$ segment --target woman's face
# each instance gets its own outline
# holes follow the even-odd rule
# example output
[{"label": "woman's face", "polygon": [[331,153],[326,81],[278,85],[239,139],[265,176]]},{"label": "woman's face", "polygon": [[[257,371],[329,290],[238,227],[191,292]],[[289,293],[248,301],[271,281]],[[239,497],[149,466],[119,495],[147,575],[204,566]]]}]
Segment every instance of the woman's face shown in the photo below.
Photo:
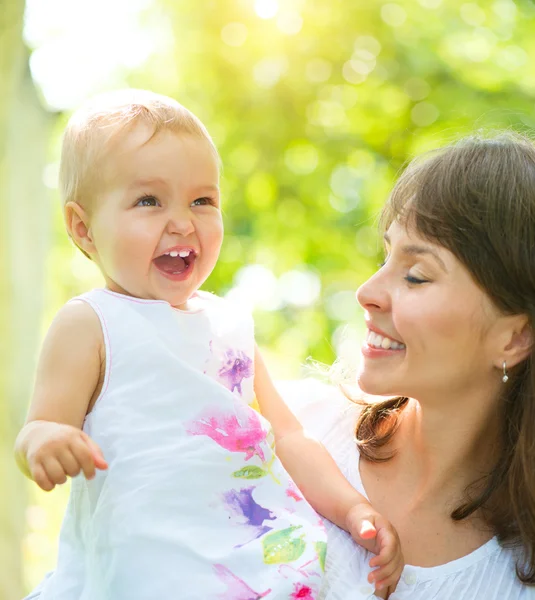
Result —
[{"label": "woman's face", "polygon": [[452,399],[466,397],[466,393],[499,382],[499,371],[495,368],[498,328],[500,314],[488,297],[476,284],[463,264],[449,251],[420,237],[416,232],[394,222],[385,235],[386,260],[381,269],[357,290],[357,299],[364,309],[368,329],[367,338],[362,348],[362,359],[358,379],[359,386],[365,392],[376,395],[398,395],[420,399],[446,395]]}]

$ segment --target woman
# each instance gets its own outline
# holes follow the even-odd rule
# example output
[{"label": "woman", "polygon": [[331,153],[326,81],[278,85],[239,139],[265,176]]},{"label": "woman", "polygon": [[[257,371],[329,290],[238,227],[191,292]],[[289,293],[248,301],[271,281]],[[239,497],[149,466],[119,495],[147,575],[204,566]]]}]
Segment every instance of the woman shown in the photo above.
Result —
[{"label": "woman", "polygon": [[[399,534],[407,566],[395,592],[381,595],[392,600],[495,600],[523,600],[535,597],[535,480],[535,382],[533,328],[535,317],[535,147],[526,139],[503,134],[491,139],[469,138],[456,145],[432,153],[410,165],[398,181],[382,215],[386,259],[379,271],[358,289],[357,298],[364,310],[368,331],[357,381],[360,390],[378,396],[396,396],[363,405],[348,402],[345,397],[325,399],[303,410],[302,420],[322,439],[352,484],[369,498],[375,508],[394,524]],[[333,525],[330,529],[324,599],[373,598],[373,587],[367,583],[369,556]]]}]

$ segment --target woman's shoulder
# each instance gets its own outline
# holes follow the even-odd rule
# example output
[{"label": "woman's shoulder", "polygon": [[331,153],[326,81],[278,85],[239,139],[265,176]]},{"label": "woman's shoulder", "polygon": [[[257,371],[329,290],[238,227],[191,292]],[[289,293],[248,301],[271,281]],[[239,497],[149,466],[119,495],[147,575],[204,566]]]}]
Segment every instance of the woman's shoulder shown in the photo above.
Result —
[{"label": "woman's shoulder", "polygon": [[[398,600],[472,600],[482,598],[486,600],[535,600],[535,588],[522,585],[516,574],[516,565],[517,555],[513,550],[501,547],[494,539],[469,555],[445,564],[429,568],[405,565],[394,596]],[[368,565],[371,555],[364,549],[355,545],[348,534],[333,526],[328,531],[328,539],[329,551],[327,555],[326,570],[322,600],[344,600],[351,595],[357,600],[375,600],[372,587],[366,581],[370,570]]]},{"label": "woman's shoulder", "polygon": [[519,559],[519,553],[514,549],[501,546],[495,537],[470,554],[447,564],[429,568],[405,567],[402,580],[409,589],[414,581],[416,589],[422,592],[422,600],[426,590],[437,590],[435,597],[441,600],[462,600],[470,598],[484,598],[488,600],[533,600],[535,596],[535,588],[523,585],[517,575],[516,570]]},{"label": "woman's shoulder", "polygon": [[352,401],[340,386],[333,385],[311,378],[294,381],[280,381],[276,384],[279,391],[289,407],[306,429],[325,444],[335,433],[341,443],[349,443],[354,446],[354,426],[361,409],[360,405]]}]

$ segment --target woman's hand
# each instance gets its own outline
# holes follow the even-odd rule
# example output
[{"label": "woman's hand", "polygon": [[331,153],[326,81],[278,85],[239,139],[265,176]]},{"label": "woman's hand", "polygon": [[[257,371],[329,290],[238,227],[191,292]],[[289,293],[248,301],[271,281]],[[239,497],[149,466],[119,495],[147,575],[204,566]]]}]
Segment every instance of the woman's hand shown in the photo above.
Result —
[{"label": "woman's hand", "polygon": [[376,591],[385,590],[389,593],[394,592],[404,567],[404,560],[398,535],[392,524],[375,511],[368,502],[354,505],[348,513],[346,519],[347,529],[357,543],[376,555],[370,561],[370,567],[375,569],[368,575],[368,581],[375,585]]}]

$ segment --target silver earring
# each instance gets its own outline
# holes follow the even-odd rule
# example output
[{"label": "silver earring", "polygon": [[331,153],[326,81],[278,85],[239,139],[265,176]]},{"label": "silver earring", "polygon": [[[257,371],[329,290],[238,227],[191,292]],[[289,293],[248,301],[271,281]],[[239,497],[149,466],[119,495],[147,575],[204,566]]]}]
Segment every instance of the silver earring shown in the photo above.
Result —
[{"label": "silver earring", "polygon": [[503,371],[502,382],[505,383],[507,382],[509,378],[507,372],[506,365],[506,361],[503,361]]}]

